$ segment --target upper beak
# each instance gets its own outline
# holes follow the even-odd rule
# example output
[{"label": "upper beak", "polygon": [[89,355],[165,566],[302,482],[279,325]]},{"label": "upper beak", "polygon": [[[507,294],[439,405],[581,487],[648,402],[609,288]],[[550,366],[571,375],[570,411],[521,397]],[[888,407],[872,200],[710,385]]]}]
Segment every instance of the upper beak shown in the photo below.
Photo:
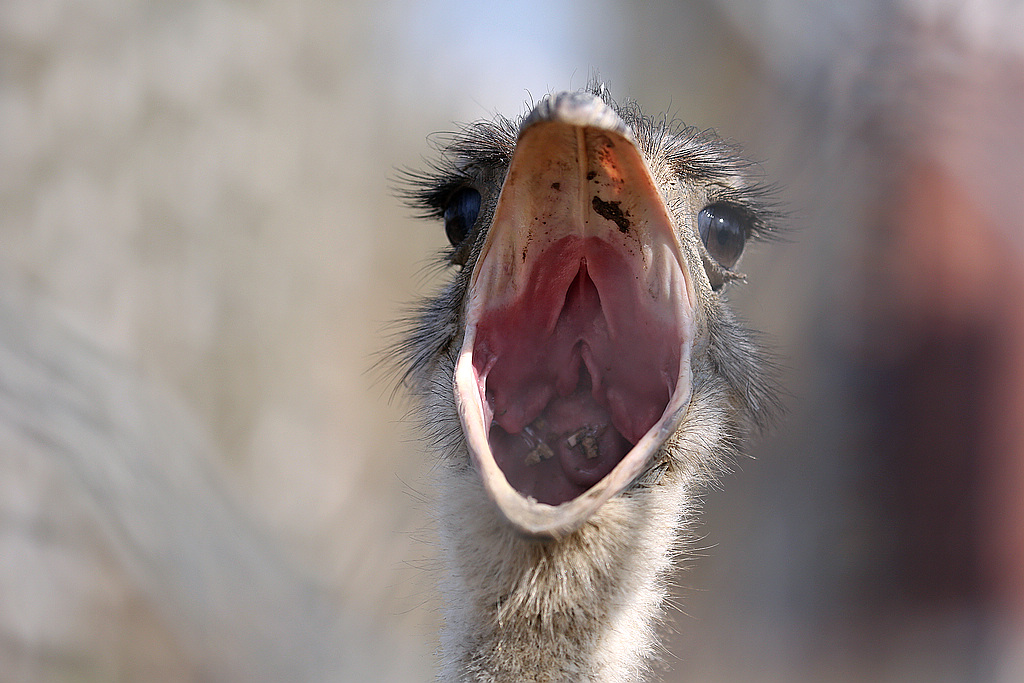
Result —
[{"label": "upper beak", "polygon": [[[643,472],[680,423],[689,403],[691,390],[690,355],[695,326],[694,290],[671,215],[629,127],[602,99],[585,93],[562,93],[543,99],[525,119],[482,249],[472,272],[465,314],[466,330],[455,372],[455,397],[470,455],[487,492],[510,523],[529,535],[560,537],[578,528],[611,498],[627,489]],[[570,289],[583,271],[592,283],[600,312],[570,339],[593,383],[592,398],[626,445],[621,459],[607,463],[608,471],[576,497],[553,504],[540,501],[532,485],[510,483],[532,475],[504,463],[509,459],[488,440],[495,426],[512,435],[523,433],[552,398],[568,392],[562,366],[549,358],[563,349],[552,340],[565,330]],[[550,386],[540,379],[524,389],[510,379],[515,372],[550,377]],[[538,492],[549,484],[536,482]]]}]

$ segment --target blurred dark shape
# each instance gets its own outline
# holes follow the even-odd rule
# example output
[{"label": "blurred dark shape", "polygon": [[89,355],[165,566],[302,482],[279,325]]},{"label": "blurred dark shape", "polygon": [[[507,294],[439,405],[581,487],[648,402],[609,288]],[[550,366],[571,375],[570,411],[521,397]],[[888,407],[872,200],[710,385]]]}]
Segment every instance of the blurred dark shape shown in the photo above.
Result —
[{"label": "blurred dark shape", "polygon": [[[900,36],[923,51],[944,46],[953,65],[936,60],[910,75],[904,89],[924,95],[904,120],[917,122],[906,136],[884,136],[877,152],[885,182],[868,226],[869,257],[863,264],[865,327],[863,357],[870,374],[863,396],[865,409],[876,418],[867,453],[873,453],[875,480],[889,485],[875,488],[874,504],[889,512],[879,533],[891,550],[888,570],[875,578],[882,609],[974,615],[979,622],[978,638],[992,637],[1004,621],[1024,625],[1020,599],[1024,578],[1024,480],[1021,476],[1024,440],[1024,204],[1018,189],[1015,197],[991,196],[997,187],[1024,187],[1024,62],[1019,55],[992,53],[987,46],[954,39],[931,26],[910,24]],[[979,660],[978,676],[990,675]]]},{"label": "blurred dark shape", "polygon": [[[1024,680],[1024,444],[1024,144],[1024,42],[1020,10],[1014,3],[866,3],[810,11],[821,23],[817,33],[801,34],[795,25],[749,23],[755,12],[723,4],[756,44],[767,72],[770,131],[784,134],[773,150],[788,156],[809,209],[810,239],[826,246],[808,266],[806,286],[817,286],[818,317],[808,329],[812,351],[805,405],[797,409],[792,446],[815,455],[817,469],[805,469],[807,497],[821,516],[799,517],[795,502],[778,503],[801,552],[789,559],[804,566],[790,571],[799,636],[811,654],[796,655],[798,669],[839,661],[859,680],[921,680],[978,681]],[[782,3],[794,15],[802,3]]]}]

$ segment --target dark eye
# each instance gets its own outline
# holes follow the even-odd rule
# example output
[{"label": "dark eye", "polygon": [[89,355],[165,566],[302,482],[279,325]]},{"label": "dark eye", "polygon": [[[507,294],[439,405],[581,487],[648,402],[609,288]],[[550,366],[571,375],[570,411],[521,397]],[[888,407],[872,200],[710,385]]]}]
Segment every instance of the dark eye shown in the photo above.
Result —
[{"label": "dark eye", "polygon": [[718,264],[727,269],[732,268],[738,260],[743,250],[746,236],[744,216],[726,204],[716,203],[703,208],[698,215],[698,228],[700,236],[708,252]]},{"label": "dark eye", "polygon": [[481,196],[479,192],[472,188],[465,187],[458,190],[451,195],[444,210],[445,232],[452,246],[457,246],[465,240],[475,224],[481,205]]}]

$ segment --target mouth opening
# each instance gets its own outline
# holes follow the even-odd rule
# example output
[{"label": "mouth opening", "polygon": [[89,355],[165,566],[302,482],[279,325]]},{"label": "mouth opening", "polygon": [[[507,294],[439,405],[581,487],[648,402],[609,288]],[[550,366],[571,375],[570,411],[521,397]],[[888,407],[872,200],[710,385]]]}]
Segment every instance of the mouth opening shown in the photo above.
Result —
[{"label": "mouth opening", "polygon": [[547,505],[560,505],[578,497],[608,475],[664,413],[679,374],[679,349],[675,330],[667,329],[666,321],[650,314],[629,282],[636,280],[626,256],[599,238],[563,237],[535,261],[528,290],[509,307],[490,311],[479,321],[472,360],[478,379],[484,382],[487,411],[491,416],[487,440],[496,463],[511,486],[521,494]]},{"label": "mouth opening", "polygon": [[464,341],[455,372],[455,396],[470,454],[488,493],[509,522],[525,533],[558,537],[582,525],[606,500],[630,487],[679,424],[690,397],[689,355],[694,333],[694,294],[668,211],[625,124],[601,99],[573,92],[546,99],[526,119],[482,249],[471,276]]}]

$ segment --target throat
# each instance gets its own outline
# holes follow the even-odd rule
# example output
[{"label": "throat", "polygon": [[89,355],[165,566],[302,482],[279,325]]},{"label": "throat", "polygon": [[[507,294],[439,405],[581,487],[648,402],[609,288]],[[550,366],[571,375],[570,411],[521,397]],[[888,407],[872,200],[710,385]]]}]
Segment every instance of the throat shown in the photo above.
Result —
[{"label": "throat", "polygon": [[512,486],[540,502],[555,505],[574,499],[598,482],[619,463],[633,445],[614,427],[609,410],[594,398],[593,383],[586,364],[578,362],[581,351],[577,350],[578,381],[570,394],[555,396],[532,421],[517,432],[509,432],[496,420],[489,431],[489,442],[497,463]]}]

